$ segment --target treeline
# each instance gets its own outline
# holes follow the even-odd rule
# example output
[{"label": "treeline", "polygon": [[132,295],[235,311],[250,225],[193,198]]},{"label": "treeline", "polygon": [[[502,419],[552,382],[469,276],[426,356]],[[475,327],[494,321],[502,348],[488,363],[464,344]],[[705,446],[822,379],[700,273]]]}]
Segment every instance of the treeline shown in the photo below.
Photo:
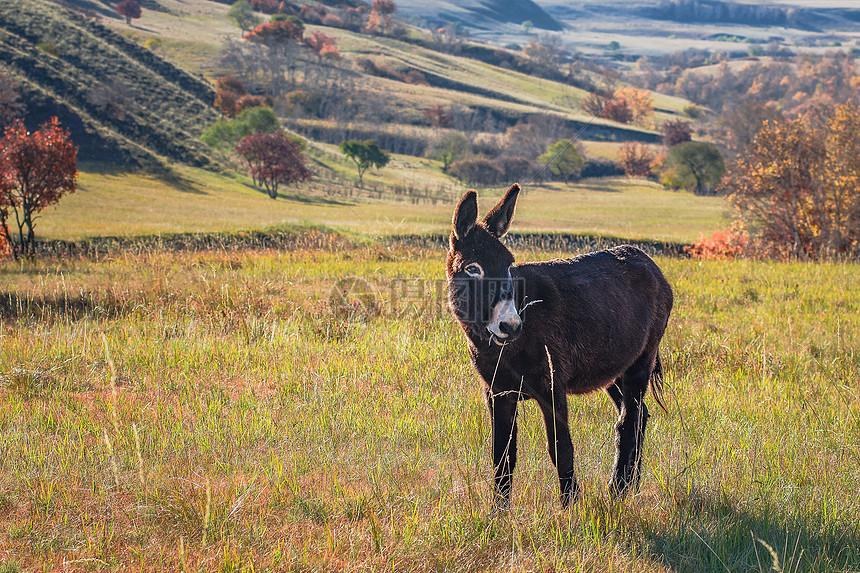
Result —
[{"label": "treeline", "polygon": [[755,25],[786,26],[798,24],[792,16],[795,10],[778,6],[740,3],[726,0],[664,0],[661,4],[655,7],[641,8],[640,13],[646,17],[683,22],[732,23]]},{"label": "treeline", "polygon": [[659,92],[682,97],[709,108],[718,114],[737,107],[741,102],[754,101],[763,103],[772,102],[785,112],[791,113],[814,104],[848,101],[858,97],[857,67],[854,55],[843,51],[836,51],[823,55],[805,54],[752,61],[740,68],[721,61],[716,72],[702,73],[694,67],[699,61],[686,59],[686,68],[679,64],[666,69],[656,62],[643,58],[631,78],[636,84]]}]

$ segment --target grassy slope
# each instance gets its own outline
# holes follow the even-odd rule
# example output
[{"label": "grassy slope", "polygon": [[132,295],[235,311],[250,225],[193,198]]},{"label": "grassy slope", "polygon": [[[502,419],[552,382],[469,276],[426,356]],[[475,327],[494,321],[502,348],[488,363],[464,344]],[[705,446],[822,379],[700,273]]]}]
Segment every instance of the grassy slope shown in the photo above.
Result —
[{"label": "grassy slope", "polygon": [[[48,238],[70,238],[104,235],[129,235],[189,231],[219,231],[260,228],[272,225],[312,222],[371,234],[447,232],[453,207],[450,202],[418,205],[389,201],[355,201],[348,198],[344,186],[332,186],[338,194],[327,198],[322,187],[313,198],[290,197],[273,201],[251,187],[245,179],[230,179],[192,168],[176,167],[181,180],[167,183],[150,176],[83,171],[80,177],[80,191],[64,198],[58,206],[47,210],[37,225],[38,235]],[[700,198],[687,193],[670,192],[648,182],[620,180],[589,180],[574,186],[560,185],[529,187],[518,209],[517,224],[520,230],[614,235],[629,238],[691,241],[724,225],[725,202],[719,198]],[[499,190],[482,192],[482,209],[488,210]],[[400,157],[403,166],[394,173],[409,175],[411,158]],[[380,187],[390,185],[382,173],[368,177],[368,186],[378,179]],[[397,178],[398,183],[407,183],[408,179]],[[416,176],[425,183],[419,171]]]},{"label": "grassy slope", "polygon": [[[0,268],[5,288],[0,335],[0,558],[7,570],[87,567],[99,569],[188,570],[339,570],[636,571],[709,572],[770,570],[771,558],[756,538],[774,548],[786,572],[846,572],[860,569],[860,508],[856,445],[860,439],[857,386],[860,369],[860,269],[855,265],[796,265],[660,260],[678,295],[664,346],[669,414],[655,410],[649,424],[642,494],[624,504],[609,505],[604,489],[611,463],[613,410],[601,394],[570,398],[572,429],[583,498],[571,511],[560,511],[538,411],[530,402],[522,406],[519,462],[511,513],[494,515],[489,508],[489,430],[479,385],[468,363],[462,336],[432,293],[444,270],[437,251],[385,250],[370,246],[343,252],[160,254]],[[402,293],[394,315],[362,320],[328,305],[331,285],[347,274],[368,278],[385,301],[393,291]],[[522,257],[548,257],[556,253],[517,253]]]},{"label": "grassy slope", "polygon": [[[308,31],[319,29],[338,38],[338,46],[346,57],[371,57],[378,63],[397,68],[408,66],[463,84],[484,90],[489,89],[516,102],[498,100],[475,94],[425,86],[416,86],[395,81],[372,77],[365,78],[366,85],[420,105],[418,110],[438,103],[485,106],[521,113],[533,113],[550,110],[567,118],[582,121],[591,119],[578,108],[586,94],[582,90],[553,81],[533,78],[524,74],[489,65],[478,61],[439,52],[390,38],[374,37],[333,28],[308,26]],[[148,12],[131,29],[119,20],[107,21],[114,29],[142,41],[150,37],[159,37],[163,42],[163,51],[168,58],[189,69],[210,75],[218,72],[213,66],[213,60],[226,36],[240,38],[240,32],[226,20],[227,6],[205,0],[161,0],[169,12]],[[655,103],[659,109],[679,113],[688,102],[678,98],[655,94]],[[611,127],[621,127],[611,122],[596,118],[593,124]],[[661,112],[654,117],[658,123],[671,115]],[[636,131],[637,127],[623,126]]]},{"label": "grassy slope", "polygon": [[[196,138],[202,129],[218,117],[211,105],[212,91],[208,84],[159,58],[136,44],[93,23],[76,12],[66,10],[43,0],[23,4],[9,0],[0,0],[0,48],[4,55],[4,66],[12,70],[28,93],[39,93],[55,105],[41,104],[30,109],[31,121],[46,119],[50,115],[60,115],[63,123],[71,128],[76,141],[86,144],[80,154],[86,158],[126,165],[130,155],[149,165],[158,156],[195,165],[210,164],[211,152]],[[114,96],[108,106],[97,103],[100,97],[103,101]],[[39,49],[42,44],[51,45],[52,49]],[[125,153],[113,153],[119,145]],[[94,152],[91,147],[97,144],[102,148]]]}]

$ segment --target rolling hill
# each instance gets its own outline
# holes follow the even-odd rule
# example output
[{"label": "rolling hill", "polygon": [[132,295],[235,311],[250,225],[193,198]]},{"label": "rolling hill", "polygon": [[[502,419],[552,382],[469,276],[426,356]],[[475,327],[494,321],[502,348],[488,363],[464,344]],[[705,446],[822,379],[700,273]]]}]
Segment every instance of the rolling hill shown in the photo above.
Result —
[{"label": "rolling hill", "polygon": [[211,152],[196,138],[202,129],[218,117],[211,105],[213,90],[203,78],[191,75],[134,42],[78,13],[50,3],[0,0],[0,70],[6,70],[17,82],[28,107],[27,123],[35,125],[56,114],[80,147],[79,159],[132,167],[158,164],[164,159],[199,166],[212,164]]}]

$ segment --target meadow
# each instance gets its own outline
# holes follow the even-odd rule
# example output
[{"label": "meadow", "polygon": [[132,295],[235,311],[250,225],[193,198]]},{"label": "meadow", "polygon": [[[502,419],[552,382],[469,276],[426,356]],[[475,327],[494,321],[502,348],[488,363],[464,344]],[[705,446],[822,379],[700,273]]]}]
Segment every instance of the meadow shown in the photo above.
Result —
[{"label": "meadow", "polygon": [[[676,306],[662,349],[667,376],[667,413],[655,409],[649,427],[641,493],[621,503],[610,503],[605,489],[611,462],[614,412],[607,397],[597,394],[570,399],[573,441],[583,496],[571,510],[561,510],[538,409],[531,403],[522,404],[520,454],[510,512],[495,512],[491,506],[488,415],[458,327],[448,316],[437,288],[443,276],[443,251],[345,240],[329,249],[119,254],[104,260],[47,260],[0,266],[0,544],[0,570],[372,571],[855,571],[860,569],[860,476],[857,471],[860,436],[860,268],[855,264],[805,264],[657,259],[676,291]],[[359,277],[359,290],[345,300],[330,293],[343,277]],[[520,260],[566,254],[519,251]]]},{"label": "meadow", "polygon": [[[36,234],[43,239],[77,240],[89,237],[141,235],[188,232],[216,233],[312,224],[370,236],[383,236],[449,232],[452,208],[467,187],[430,179],[428,173],[438,172],[437,161],[395,155],[392,166],[368,175],[363,189],[350,185],[346,179],[316,180],[286,192],[273,202],[244,176],[228,176],[174,164],[172,178],[143,173],[118,172],[83,164],[78,180],[78,191],[64,197],[61,203],[44,210],[36,224]],[[670,191],[650,181],[624,178],[605,178],[580,181],[575,184],[527,184],[528,198],[518,210],[517,231],[565,233],[685,242],[690,243],[725,226],[729,210],[723,197],[699,197],[690,193]],[[391,191],[402,187],[442,189],[444,194],[437,200],[413,202]],[[487,208],[497,200],[503,188],[480,190],[481,204]],[[377,199],[376,188],[384,192],[383,199]]]}]

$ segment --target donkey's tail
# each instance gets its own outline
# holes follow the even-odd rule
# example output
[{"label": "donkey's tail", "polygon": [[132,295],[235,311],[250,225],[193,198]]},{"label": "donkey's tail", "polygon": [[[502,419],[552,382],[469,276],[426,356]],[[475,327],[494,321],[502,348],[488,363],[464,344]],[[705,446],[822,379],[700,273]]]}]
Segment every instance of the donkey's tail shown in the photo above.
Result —
[{"label": "donkey's tail", "polygon": [[655,365],[652,371],[650,382],[652,392],[658,405],[662,408],[664,412],[669,413],[663,401],[664,375],[659,350],[656,356]]}]

